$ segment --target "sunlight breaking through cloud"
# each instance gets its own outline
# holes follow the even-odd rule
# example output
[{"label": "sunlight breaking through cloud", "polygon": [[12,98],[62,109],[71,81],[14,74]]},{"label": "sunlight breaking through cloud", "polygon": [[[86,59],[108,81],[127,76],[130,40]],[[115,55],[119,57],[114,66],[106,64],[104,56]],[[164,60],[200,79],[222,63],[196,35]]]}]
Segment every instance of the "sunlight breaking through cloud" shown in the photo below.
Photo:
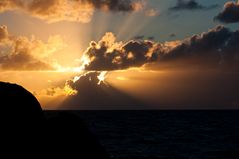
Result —
[{"label": "sunlight breaking through cloud", "polygon": [[99,85],[103,82],[104,83],[106,78],[107,72],[108,71],[103,71],[97,76],[99,80],[98,85]]}]

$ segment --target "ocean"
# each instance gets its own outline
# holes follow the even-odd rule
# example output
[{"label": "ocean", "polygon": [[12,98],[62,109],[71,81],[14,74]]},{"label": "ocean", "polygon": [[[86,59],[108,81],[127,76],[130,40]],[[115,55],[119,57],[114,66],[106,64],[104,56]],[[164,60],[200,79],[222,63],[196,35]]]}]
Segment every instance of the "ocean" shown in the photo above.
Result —
[{"label": "ocean", "polygon": [[179,110],[171,111],[162,110],[160,111],[74,111],[74,113],[84,120],[93,134],[94,134],[110,155],[112,159],[239,159],[239,111],[234,110],[226,111],[183,111]]}]

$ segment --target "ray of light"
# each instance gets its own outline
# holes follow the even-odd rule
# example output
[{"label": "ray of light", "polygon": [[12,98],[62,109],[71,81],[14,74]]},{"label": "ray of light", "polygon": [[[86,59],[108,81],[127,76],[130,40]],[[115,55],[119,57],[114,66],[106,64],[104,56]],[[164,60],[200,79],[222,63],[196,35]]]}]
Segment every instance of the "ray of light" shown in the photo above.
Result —
[{"label": "ray of light", "polygon": [[98,77],[97,75],[98,81],[99,79],[98,85],[101,85],[99,84],[104,83],[107,75],[107,71],[102,71]]},{"label": "ray of light", "polygon": [[125,36],[125,39],[131,39],[136,36],[141,35],[143,34],[141,33],[144,28],[148,25],[151,24],[154,18],[152,17],[148,17],[146,18],[137,25],[138,27],[135,28],[131,30],[131,32]]},{"label": "ray of light", "polygon": [[160,75],[165,73],[163,72],[144,72],[133,70],[128,70],[126,71],[119,71],[111,72],[109,77],[107,80],[107,82],[111,84],[112,86],[129,95],[137,99],[142,99],[143,101],[150,102],[150,95],[146,95],[149,94],[153,93],[151,91],[150,93],[147,91],[151,90],[149,88],[155,87],[155,82],[157,86],[158,85],[161,83],[153,78]]},{"label": "ray of light", "polygon": [[105,33],[107,30],[108,32],[108,26],[113,17],[112,14],[103,12],[97,12],[94,16],[92,21],[91,34],[91,39],[94,40],[98,41]]},{"label": "ray of light", "polygon": [[124,21],[121,21],[121,23],[119,27],[119,29],[116,33],[116,39],[121,39],[119,40],[124,39],[125,39],[124,37],[133,29],[132,27],[135,19],[137,19],[137,14],[133,13],[132,13],[126,17]]},{"label": "ray of light", "polygon": [[117,39],[122,40],[120,39],[128,40],[132,39],[135,36],[142,35],[142,32],[140,35],[139,33],[148,25],[153,21],[154,17],[148,17],[141,20],[143,16],[146,16],[142,13],[131,13],[126,20],[122,22],[122,26],[121,24],[120,27],[117,33],[116,34]]}]

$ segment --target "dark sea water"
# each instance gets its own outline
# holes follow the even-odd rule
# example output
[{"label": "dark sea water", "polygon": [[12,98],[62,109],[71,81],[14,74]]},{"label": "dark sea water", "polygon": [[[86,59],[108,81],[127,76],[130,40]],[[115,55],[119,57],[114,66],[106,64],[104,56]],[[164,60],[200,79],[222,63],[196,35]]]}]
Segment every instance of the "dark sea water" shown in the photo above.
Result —
[{"label": "dark sea water", "polygon": [[174,159],[239,159],[239,111],[80,111],[75,113],[81,117],[88,125],[91,130],[97,137],[113,159]]}]

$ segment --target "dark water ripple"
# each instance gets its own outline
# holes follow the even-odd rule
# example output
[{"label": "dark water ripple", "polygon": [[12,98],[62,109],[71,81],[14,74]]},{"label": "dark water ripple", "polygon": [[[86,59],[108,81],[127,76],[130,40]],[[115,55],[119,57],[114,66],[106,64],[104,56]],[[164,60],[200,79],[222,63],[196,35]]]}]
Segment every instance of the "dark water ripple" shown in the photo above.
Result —
[{"label": "dark water ripple", "polygon": [[239,111],[80,111],[76,113],[85,120],[94,134],[95,134],[113,158],[118,159],[147,159],[151,158],[158,159],[239,159]]}]

